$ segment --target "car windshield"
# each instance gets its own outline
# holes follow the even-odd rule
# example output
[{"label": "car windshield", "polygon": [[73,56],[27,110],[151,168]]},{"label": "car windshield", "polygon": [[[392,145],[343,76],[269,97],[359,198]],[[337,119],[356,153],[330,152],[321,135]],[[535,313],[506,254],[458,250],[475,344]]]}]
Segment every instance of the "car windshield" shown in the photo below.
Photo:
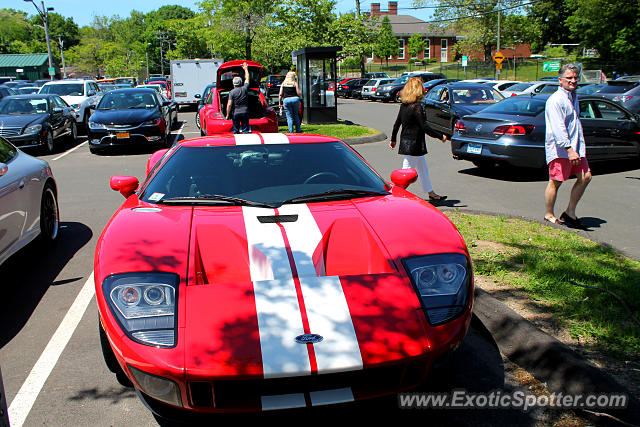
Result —
[{"label": "car windshield", "polygon": [[411,76],[407,75],[397,78],[394,82],[393,80],[393,84],[402,84],[406,83]]},{"label": "car windshield", "polygon": [[364,85],[365,86],[375,86],[377,81],[378,80],[373,79],[372,80],[368,80]]},{"label": "car windshield", "polygon": [[165,82],[159,81],[154,81],[149,83],[152,84],[160,86],[163,89],[161,90],[166,90],[167,88],[167,84]]},{"label": "car windshield", "polygon": [[388,194],[384,181],[349,148],[340,142],[316,143],[245,145],[202,147],[180,146],[153,177],[141,195],[142,200],[153,203],[177,203],[234,204],[262,204],[275,207],[288,203],[343,199],[377,194]]},{"label": "car windshield", "polygon": [[581,87],[579,87],[576,91],[576,93],[581,94],[592,94],[598,91],[607,85],[603,84],[590,84],[592,85],[588,85]]},{"label": "car windshield", "polygon": [[13,98],[4,98],[0,103],[0,114],[5,115],[37,114],[42,113],[46,113],[48,110],[48,103],[46,98],[31,98],[27,99]]},{"label": "car windshield", "polygon": [[50,84],[46,85],[41,88],[39,93],[48,94],[56,94],[62,96],[84,96],[84,83],[66,83],[64,84]]},{"label": "car windshield", "polygon": [[105,94],[98,105],[97,109],[100,110],[125,109],[142,109],[157,108],[157,103],[155,98],[151,92],[144,90],[146,91],[126,91],[120,92],[116,91],[112,91]]},{"label": "car windshield", "polygon": [[507,98],[500,102],[489,106],[487,108],[482,110],[482,114],[498,114],[511,115],[536,116],[544,111],[546,102],[546,96],[544,100],[537,97],[510,97],[512,98]]},{"label": "car windshield", "polygon": [[514,92],[519,92],[523,91],[527,89],[533,85],[534,84],[530,82],[527,82],[523,83],[519,83],[512,86],[508,89],[509,91]]},{"label": "car windshield", "polygon": [[553,93],[557,91],[559,87],[559,85],[547,85],[542,88],[539,93]]},{"label": "car windshield", "polygon": [[476,104],[480,103],[487,104],[495,103],[505,98],[495,90],[487,87],[467,87],[463,88],[451,88],[453,104]]},{"label": "car windshield", "polygon": [[135,83],[135,78],[129,77],[131,78],[116,78],[114,82],[116,84],[125,84],[134,85]]}]

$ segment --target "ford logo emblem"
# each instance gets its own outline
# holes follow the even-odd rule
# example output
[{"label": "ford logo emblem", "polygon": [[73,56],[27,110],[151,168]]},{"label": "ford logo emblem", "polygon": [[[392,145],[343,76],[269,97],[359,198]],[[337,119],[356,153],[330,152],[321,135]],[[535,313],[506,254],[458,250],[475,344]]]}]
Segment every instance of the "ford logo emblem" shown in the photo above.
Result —
[{"label": "ford logo emblem", "polygon": [[315,334],[304,334],[296,337],[295,338],[295,342],[302,344],[314,344],[323,341],[323,337],[321,335]]}]

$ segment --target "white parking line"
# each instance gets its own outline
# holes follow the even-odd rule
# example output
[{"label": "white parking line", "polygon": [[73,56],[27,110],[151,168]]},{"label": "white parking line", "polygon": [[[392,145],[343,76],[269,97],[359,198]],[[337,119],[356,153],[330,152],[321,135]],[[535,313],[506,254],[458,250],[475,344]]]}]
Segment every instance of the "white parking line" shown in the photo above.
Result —
[{"label": "white parking line", "polygon": [[9,409],[9,419],[12,427],[21,427],[25,421],[33,405],[43,386],[57,362],[60,356],[78,325],[94,295],[94,276],[92,272],[77,296],[75,300],[25,381],[11,403]]},{"label": "white parking line", "polygon": [[176,134],[174,134],[174,144],[178,141],[179,137],[183,130],[185,125],[185,122],[183,122],[180,128]]},{"label": "white parking line", "polygon": [[84,145],[87,144],[88,141],[86,141],[69,150],[63,153],[59,156],[51,160],[54,161],[55,161],[67,155]]}]

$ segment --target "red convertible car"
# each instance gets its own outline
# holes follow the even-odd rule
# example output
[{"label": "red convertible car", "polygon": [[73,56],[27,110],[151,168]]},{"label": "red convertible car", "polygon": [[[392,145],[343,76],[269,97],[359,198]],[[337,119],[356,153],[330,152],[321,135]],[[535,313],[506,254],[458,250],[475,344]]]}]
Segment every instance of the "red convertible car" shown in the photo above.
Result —
[{"label": "red convertible car", "polygon": [[274,410],[350,402],[394,393],[421,385],[434,362],[459,346],[470,325],[473,296],[473,278],[468,250],[456,227],[441,212],[405,189],[418,175],[411,169],[393,171],[390,184],[381,178],[357,152],[339,140],[323,135],[250,134],[224,135],[186,140],[151,157],[144,182],[130,176],[112,176],[110,185],[127,199],[105,227],[96,248],[94,267],[102,349],[107,365],[122,383],[132,383],[143,402],[160,418],[180,419],[193,414]]},{"label": "red convertible car", "polygon": [[232,132],[232,121],[225,118],[229,93],[233,87],[232,81],[234,77],[238,76],[244,79],[245,74],[242,65],[245,61],[249,68],[249,112],[250,118],[249,122],[252,132],[278,132],[278,126],[276,113],[268,104],[260,89],[260,82],[263,72],[263,68],[258,62],[237,60],[223,63],[217,71],[216,87],[212,90],[207,98],[199,116],[201,135],[205,136]]}]

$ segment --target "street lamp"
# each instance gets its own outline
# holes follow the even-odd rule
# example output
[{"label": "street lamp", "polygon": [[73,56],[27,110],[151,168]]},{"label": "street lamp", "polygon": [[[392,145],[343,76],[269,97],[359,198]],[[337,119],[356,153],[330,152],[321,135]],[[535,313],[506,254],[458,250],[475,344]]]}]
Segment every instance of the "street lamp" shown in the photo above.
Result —
[{"label": "street lamp", "polygon": [[[39,14],[42,18],[44,23],[45,33],[46,40],[48,53],[48,64],[49,72],[53,67],[51,47],[48,25],[48,11],[52,11],[55,9],[51,7],[50,8],[46,8],[43,1],[41,1],[42,9],[39,8],[33,0],[23,0],[26,2],[31,2],[34,6]],[[53,80],[53,75],[50,71],[50,79]]]}]

